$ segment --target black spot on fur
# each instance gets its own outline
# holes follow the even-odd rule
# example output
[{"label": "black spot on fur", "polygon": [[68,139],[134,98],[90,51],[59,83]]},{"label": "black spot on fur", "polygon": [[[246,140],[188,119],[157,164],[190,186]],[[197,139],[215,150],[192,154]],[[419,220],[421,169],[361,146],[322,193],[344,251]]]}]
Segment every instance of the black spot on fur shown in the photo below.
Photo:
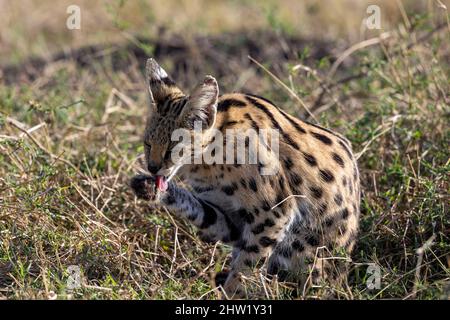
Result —
[{"label": "black spot on fur", "polygon": [[274,239],[269,238],[269,237],[264,236],[260,238],[259,242],[263,247],[267,247],[272,246],[276,243],[276,240]]},{"label": "black spot on fur", "polygon": [[332,156],[333,160],[337,163],[342,167],[344,168],[345,165],[343,160],[341,156],[340,157],[337,153],[333,153]]},{"label": "black spot on fur", "polygon": [[282,114],[298,132],[298,133],[303,134],[307,133],[306,132],[306,130],[301,127],[296,121],[296,119],[295,119],[291,116],[282,110],[280,108],[280,111]]},{"label": "black spot on fur", "polygon": [[347,180],[346,177],[343,177],[342,179],[342,183],[345,188],[347,184]]},{"label": "black spot on fur", "polygon": [[246,103],[242,101],[235,99],[230,98],[219,102],[217,108],[218,112],[224,112],[228,111],[231,107],[236,107],[241,108],[246,106]]},{"label": "black spot on fur", "polygon": [[265,98],[261,96],[249,93],[245,93],[246,96],[248,96],[258,99],[263,100],[263,101],[272,105],[275,106],[275,104],[271,101],[266,98]]},{"label": "black spot on fur", "polygon": [[306,123],[314,127],[324,131],[339,138],[339,136],[335,133],[332,131],[328,129],[323,127],[316,124],[311,123],[307,121],[303,121]]},{"label": "black spot on fur", "polygon": [[217,214],[211,205],[207,203],[207,202],[200,199],[198,199],[198,200],[202,206],[204,213],[203,220],[200,226],[201,230],[207,228],[212,225],[217,221]]},{"label": "black spot on fur", "polygon": [[334,221],[335,220],[331,217],[327,218],[324,222],[324,223],[326,226],[327,227],[331,227],[333,225]]},{"label": "black spot on fur", "polygon": [[278,194],[275,200],[275,204],[278,206],[283,206],[283,207],[289,203],[285,201],[282,203],[281,203],[286,197],[281,194]]},{"label": "black spot on fur", "polygon": [[241,208],[238,212],[239,216],[246,222],[250,224],[254,222],[254,216],[245,209],[243,208]]},{"label": "black spot on fur", "polygon": [[225,221],[230,232],[229,231],[228,239],[224,239],[223,242],[236,241],[241,236],[241,232],[240,231],[227,215],[224,215]]},{"label": "black spot on fur", "polygon": [[291,173],[289,176],[290,181],[292,185],[297,186],[301,185],[303,181],[301,177],[297,174],[295,173]]},{"label": "black spot on fur", "polygon": [[279,185],[281,190],[284,190],[285,186],[284,184],[285,180],[283,176],[282,175],[279,179]]},{"label": "black spot on fur", "polygon": [[287,142],[287,144],[291,146],[297,150],[300,150],[298,144],[294,141],[290,135],[285,132],[281,132],[282,134],[283,139]]},{"label": "black spot on fur", "polygon": [[264,105],[257,101],[254,97],[248,96],[246,96],[246,99],[252,104],[259,109],[264,112],[271,121],[273,127],[277,129],[280,133],[282,137],[286,142],[288,144],[297,150],[299,150],[299,148],[298,144],[294,141],[292,139],[289,134],[288,134],[282,129],[280,125],[276,120],[274,116],[270,110]]},{"label": "black spot on fur", "polygon": [[251,232],[256,235],[257,234],[259,234],[263,232],[265,227],[264,223],[259,223],[261,224],[256,225],[252,230]]},{"label": "black spot on fur", "polygon": [[319,244],[319,240],[317,236],[317,235],[310,234],[305,237],[306,242],[311,246],[318,246]]},{"label": "black spot on fur", "polygon": [[269,203],[266,199],[264,199],[261,205],[261,206],[264,211],[268,211],[272,208],[271,207]]},{"label": "black spot on fur", "polygon": [[260,251],[258,246],[256,245],[252,245],[250,246],[246,246],[242,249],[245,251],[251,253],[259,253],[259,251]]},{"label": "black spot on fur", "polygon": [[250,178],[248,182],[249,187],[255,192],[259,191],[258,190],[256,182],[254,178]]},{"label": "black spot on fur", "polygon": [[323,194],[323,190],[320,188],[314,187],[310,187],[310,190],[314,198],[319,199],[321,198]]},{"label": "black spot on fur", "polygon": [[283,160],[284,161],[284,165],[286,170],[290,170],[293,166],[293,164],[292,160],[288,157]]},{"label": "black spot on fur", "polygon": [[323,143],[327,145],[332,145],[332,140],[328,137],[322,134],[317,133],[313,132],[311,133],[313,136],[313,137],[317,139]]},{"label": "black spot on fur", "polygon": [[220,126],[218,130],[222,132],[223,132],[227,131],[225,130],[232,126],[238,123],[237,121],[227,121],[221,124],[223,125]]},{"label": "black spot on fur", "polygon": [[325,169],[321,169],[320,171],[320,175],[323,181],[328,182],[328,183],[334,181],[334,179],[335,179],[333,175],[329,170]]},{"label": "black spot on fur", "polygon": [[167,204],[165,205],[170,205],[174,204],[176,200],[174,196],[173,195],[169,195],[166,199],[165,203]]},{"label": "black spot on fur", "polygon": [[341,193],[337,193],[334,197],[334,201],[339,207],[342,204],[343,200],[343,198]]},{"label": "black spot on fur", "polygon": [[303,153],[304,160],[305,159],[308,163],[308,164],[312,166],[316,166],[317,164],[316,158],[312,155],[307,153]]},{"label": "black spot on fur", "polygon": [[305,249],[304,246],[300,240],[295,240],[294,242],[293,240],[292,246],[294,250],[301,252]]},{"label": "black spot on fur", "polygon": [[198,186],[194,186],[193,189],[196,193],[201,193],[213,190],[214,188],[211,186],[204,187]]},{"label": "black spot on fur", "polygon": [[230,196],[234,194],[234,193],[238,188],[236,184],[237,183],[233,183],[233,184],[228,186],[224,186],[222,187],[222,191],[226,194]]},{"label": "black spot on fur", "polygon": [[241,178],[240,181],[240,183],[245,190],[247,188],[247,184],[244,178]]},{"label": "black spot on fur", "polygon": [[268,218],[264,221],[264,225],[268,227],[271,227],[275,225],[274,221]]},{"label": "black spot on fur", "polygon": [[345,209],[341,210],[341,214],[340,212],[342,219],[347,219],[349,215],[349,212],[347,208],[343,208]]},{"label": "black spot on fur", "polygon": [[306,132],[295,120],[299,121],[288,114],[282,110],[275,106],[275,104],[269,100],[263,97],[251,94],[245,94],[248,96],[255,98],[260,99],[270,104],[276,108],[285,118],[285,119],[289,121],[299,133],[305,134]]},{"label": "black spot on fur", "polygon": [[252,128],[256,130],[257,131],[259,131],[259,126],[256,122],[250,115],[251,114],[246,113],[244,116],[246,119],[250,121]]}]

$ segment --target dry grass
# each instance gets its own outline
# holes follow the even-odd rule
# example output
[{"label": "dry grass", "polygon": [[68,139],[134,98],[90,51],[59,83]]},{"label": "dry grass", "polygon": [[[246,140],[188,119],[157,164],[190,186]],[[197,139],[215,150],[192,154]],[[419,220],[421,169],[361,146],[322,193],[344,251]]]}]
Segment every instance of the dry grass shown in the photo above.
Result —
[{"label": "dry grass", "polygon": [[[199,298],[217,298],[218,294],[212,283],[213,275],[227,265],[229,248],[220,244],[208,245],[198,240],[192,227],[183,221],[173,219],[167,211],[150,211],[143,202],[137,201],[128,187],[129,178],[139,169],[146,100],[141,61],[128,51],[120,51],[122,68],[115,68],[108,53],[84,66],[71,59],[51,63],[38,70],[40,76],[31,78],[18,76],[16,82],[1,85],[0,93],[0,298],[164,299]],[[449,297],[448,284],[450,277],[450,218],[448,207],[450,155],[448,149],[450,49],[448,45],[450,30],[439,18],[436,9],[428,10],[428,17],[403,17],[392,8],[392,22],[404,21],[392,30],[391,37],[371,47],[357,49],[340,67],[332,78],[328,73],[337,56],[317,59],[320,55],[307,47],[296,48],[298,54],[272,61],[273,51],[283,51],[283,43],[289,43],[289,35],[278,34],[279,44],[272,42],[255,57],[289,88],[290,93],[256,64],[249,61],[243,48],[226,37],[221,38],[225,50],[195,46],[194,31],[213,33],[249,28],[268,28],[277,22],[256,19],[248,23],[233,16],[217,25],[220,5],[200,22],[193,23],[196,10],[206,4],[198,0],[185,14],[175,11],[180,16],[171,33],[190,26],[189,38],[181,54],[167,55],[163,59],[186,88],[192,87],[199,74],[220,72],[221,90],[251,91],[270,98],[292,114],[307,118],[301,100],[321,123],[336,129],[349,137],[360,157],[359,162],[363,179],[363,199],[360,237],[353,255],[348,283],[342,288],[313,287],[297,293],[299,298],[322,298],[326,290],[343,299],[411,298],[434,299]],[[29,41],[45,28],[41,39],[50,52],[63,45],[76,46],[96,41],[117,31],[107,14],[100,15],[99,3],[84,2],[90,15],[97,12],[99,34],[80,34],[78,38],[65,38],[57,25],[65,19],[46,20],[57,8],[49,11],[33,2],[5,4],[12,7],[10,22],[26,8],[37,8],[16,32],[16,36],[2,32],[0,56],[22,58],[31,53],[46,54],[38,42]],[[292,298],[292,285],[266,281],[263,274],[258,273],[246,280],[250,291],[257,291],[261,298]],[[315,20],[305,13],[309,20],[307,30],[317,29],[316,23],[328,21],[323,32],[354,33],[347,39],[359,39],[359,29],[355,30],[356,22],[347,21],[348,26],[330,20]],[[371,262],[381,266],[381,290],[368,290],[366,286],[366,268]],[[67,287],[69,265],[80,265],[83,276],[81,288],[71,291]],[[166,9],[155,6],[154,28],[165,23],[174,2],[169,2]],[[139,16],[126,31],[130,34],[146,25]],[[288,2],[275,11],[281,17],[290,16]],[[196,67],[184,75],[179,67],[187,60]],[[355,3],[347,2],[333,12],[344,11]],[[252,11],[254,4],[249,2],[240,14]],[[260,34],[247,33],[263,42],[267,39]],[[293,30],[297,30],[296,19],[282,19],[293,23]],[[127,1],[123,9],[133,12]],[[307,0],[298,10],[311,3]]]}]

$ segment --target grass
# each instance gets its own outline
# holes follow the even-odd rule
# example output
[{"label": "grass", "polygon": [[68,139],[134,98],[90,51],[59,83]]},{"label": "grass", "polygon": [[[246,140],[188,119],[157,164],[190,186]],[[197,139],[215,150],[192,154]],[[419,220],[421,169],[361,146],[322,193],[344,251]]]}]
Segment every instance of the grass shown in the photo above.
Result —
[{"label": "grass", "polygon": [[[140,63],[128,63],[124,69],[114,69],[107,57],[82,68],[72,59],[49,64],[37,79],[1,84],[0,92],[0,298],[17,299],[144,299],[219,298],[211,278],[229,262],[230,247],[201,243],[189,223],[174,219],[166,210],[152,211],[134,197],[128,186],[129,178],[140,168],[141,139],[146,111],[146,94]],[[423,15],[410,15],[392,31],[392,36],[379,45],[358,50],[340,67],[334,77],[328,77],[328,71],[336,59],[332,56],[315,59],[307,47],[294,58],[277,61],[276,76],[294,92],[297,98],[292,97],[258,65],[236,59],[229,70],[239,70],[219,80],[222,90],[250,91],[270,98],[289,112],[301,117],[308,117],[299,100],[309,107],[318,122],[344,134],[351,140],[358,155],[363,187],[363,196],[360,235],[352,257],[348,282],[343,288],[329,288],[341,299],[448,299],[450,274],[449,154],[450,68],[448,63],[450,30],[446,24],[436,32],[435,18]],[[263,282],[257,274],[246,280],[249,289],[263,290],[263,298],[291,298],[289,284]],[[367,290],[368,264],[377,264],[381,269],[381,289]],[[68,289],[69,265],[78,265],[82,272],[82,287],[74,290]],[[214,73],[218,62],[205,54],[198,69]],[[307,299],[324,297],[322,288],[312,288],[298,296]],[[183,77],[183,85],[192,87],[192,82],[201,80],[190,74]],[[270,70],[274,70],[275,61],[259,61]],[[276,14],[266,18],[269,24],[278,25]],[[289,34],[279,33],[279,39],[290,38]],[[359,73],[353,80],[338,81]]]}]

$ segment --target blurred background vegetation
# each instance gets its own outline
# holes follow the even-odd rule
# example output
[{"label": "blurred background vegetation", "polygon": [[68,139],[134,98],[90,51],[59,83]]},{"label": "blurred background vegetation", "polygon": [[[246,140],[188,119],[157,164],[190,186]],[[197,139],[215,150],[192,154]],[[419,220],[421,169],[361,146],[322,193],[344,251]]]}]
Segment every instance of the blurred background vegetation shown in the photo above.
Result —
[{"label": "blurred background vegetation", "polygon": [[[218,35],[230,32],[251,32],[257,30],[275,31],[300,38],[337,41],[343,45],[356,42],[380,32],[380,30],[371,31],[363,26],[363,19],[369,15],[365,12],[369,5],[378,5],[382,11],[381,20],[382,31],[390,30],[404,21],[406,11],[411,15],[420,15],[427,14],[433,17],[445,15],[445,10],[438,7],[438,2],[429,0],[418,1],[412,0],[401,1],[393,0],[361,1],[349,0],[327,0],[323,1],[309,0],[302,1],[290,0],[239,1],[201,0],[134,1],[126,0],[92,1],[86,0],[39,1],[29,0],[14,1],[2,0],[0,16],[0,57],[2,62],[17,62],[31,55],[49,56],[53,52],[91,44],[106,43],[123,40],[130,41],[137,35],[146,37],[157,38],[163,30],[188,39],[193,36],[204,35]],[[67,7],[74,4],[81,8],[82,24],[81,30],[66,30]]]}]

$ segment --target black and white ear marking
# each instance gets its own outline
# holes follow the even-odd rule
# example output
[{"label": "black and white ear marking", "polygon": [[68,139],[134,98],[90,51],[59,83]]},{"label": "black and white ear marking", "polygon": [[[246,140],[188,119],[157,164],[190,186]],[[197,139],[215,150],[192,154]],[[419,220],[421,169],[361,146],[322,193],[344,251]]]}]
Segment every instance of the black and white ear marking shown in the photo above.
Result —
[{"label": "black and white ear marking", "polygon": [[168,75],[166,71],[152,58],[149,58],[146,63],[146,77],[147,85],[149,93],[150,101],[153,103],[163,102],[166,98],[174,92],[179,90],[176,86],[174,82]]},{"label": "black and white ear marking", "polygon": [[182,118],[183,117],[184,126],[189,129],[193,129],[196,121],[200,121],[202,125],[202,129],[208,129],[214,126],[217,111],[217,107],[219,88],[216,79],[211,76],[206,76],[202,83],[197,86],[190,97],[186,106],[183,110]]}]

